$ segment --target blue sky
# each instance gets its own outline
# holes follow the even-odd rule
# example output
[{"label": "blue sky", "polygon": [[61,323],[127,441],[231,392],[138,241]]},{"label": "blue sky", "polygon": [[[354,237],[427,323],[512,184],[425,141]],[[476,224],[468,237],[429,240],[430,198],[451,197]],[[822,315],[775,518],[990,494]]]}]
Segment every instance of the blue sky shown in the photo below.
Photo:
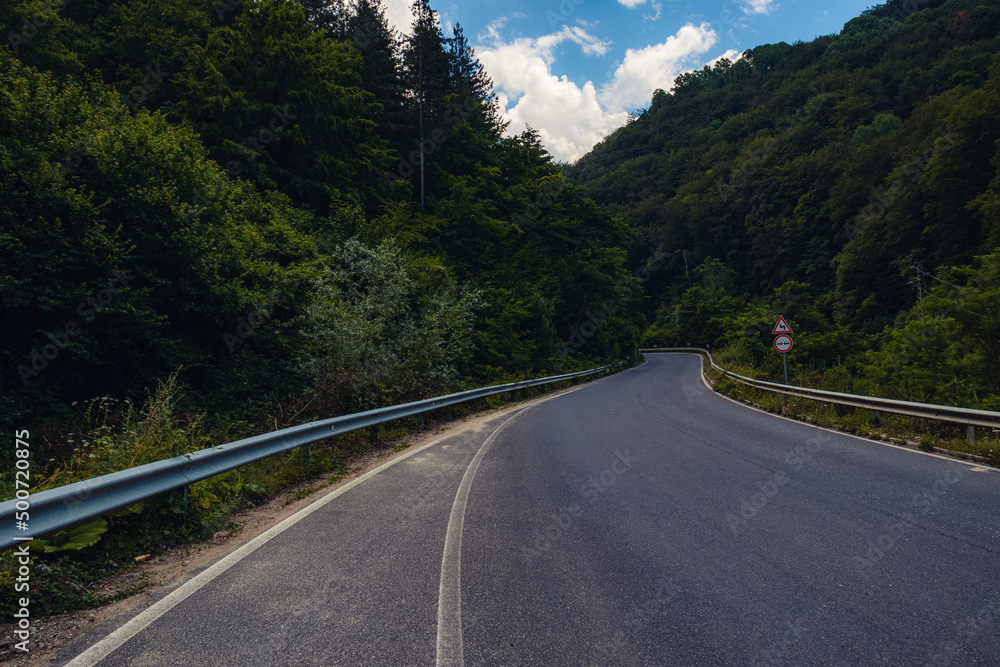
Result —
[{"label": "blue sky", "polygon": [[[841,0],[832,4],[799,0],[706,0],[697,3],[678,0],[443,0],[431,3],[448,35],[453,25],[459,22],[493,80],[512,134],[522,131],[526,123],[538,130],[547,149],[560,161],[575,161],[602,138],[627,121],[628,112],[647,106],[655,88],[669,89],[675,76],[725,56],[733,59],[745,50],[764,43],[806,41],[821,35],[838,33],[845,22],[873,4],[872,0]],[[411,0],[384,0],[390,21],[400,30],[409,30]]]}]

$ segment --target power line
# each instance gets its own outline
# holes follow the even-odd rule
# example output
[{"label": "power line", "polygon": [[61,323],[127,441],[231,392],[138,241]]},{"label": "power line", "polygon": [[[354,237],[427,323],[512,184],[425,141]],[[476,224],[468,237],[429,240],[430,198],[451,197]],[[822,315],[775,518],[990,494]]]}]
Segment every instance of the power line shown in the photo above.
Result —
[{"label": "power line", "polygon": [[890,287],[875,291],[869,293],[864,295],[865,297],[878,295],[901,287],[905,287],[913,284],[913,281],[906,281],[908,282],[898,284]]},{"label": "power line", "polygon": [[910,267],[916,269],[919,274],[925,275],[937,281],[950,286],[954,287],[958,289],[964,289],[963,287],[947,282],[928,272],[924,271],[918,266],[916,267]]}]

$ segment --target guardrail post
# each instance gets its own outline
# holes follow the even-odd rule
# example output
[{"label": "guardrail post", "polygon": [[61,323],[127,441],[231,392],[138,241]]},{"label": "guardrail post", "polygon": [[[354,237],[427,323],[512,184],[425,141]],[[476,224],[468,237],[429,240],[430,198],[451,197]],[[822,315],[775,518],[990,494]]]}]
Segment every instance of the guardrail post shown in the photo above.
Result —
[{"label": "guardrail post", "polygon": [[967,425],[967,441],[970,446],[975,444],[975,425]]},{"label": "guardrail post", "polygon": [[302,447],[302,449],[305,459],[306,465],[311,465],[311,444],[307,444]]},{"label": "guardrail post", "polygon": [[880,414],[878,410],[873,410],[873,421],[876,425],[880,424]]}]

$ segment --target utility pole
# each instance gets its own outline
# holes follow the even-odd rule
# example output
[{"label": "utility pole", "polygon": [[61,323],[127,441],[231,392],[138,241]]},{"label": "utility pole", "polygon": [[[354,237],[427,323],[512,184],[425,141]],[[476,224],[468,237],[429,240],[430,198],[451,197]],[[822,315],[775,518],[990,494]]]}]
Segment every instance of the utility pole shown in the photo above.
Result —
[{"label": "utility pole", "polygon": [[917,280],[916,284],[918,292],[918,301],[921,301],[928,292],[925,287],[923,278],[924,274],[922,267],[922,264],[918,264],[911,268],[915,269],[917,276]]}]

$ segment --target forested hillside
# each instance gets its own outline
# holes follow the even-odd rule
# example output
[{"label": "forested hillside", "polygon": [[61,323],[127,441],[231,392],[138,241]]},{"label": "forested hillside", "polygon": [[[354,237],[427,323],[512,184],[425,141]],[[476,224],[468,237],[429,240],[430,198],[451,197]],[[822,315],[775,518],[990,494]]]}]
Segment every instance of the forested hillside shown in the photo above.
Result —
[{"label": "forested hillside", "polygon": [[[568,183],[532,131],[507,138],[489,79],[459,28],[446,36],[427,0],[415,1],[412,37],[390,31],[379,1],[296,3],[290,0],[73,0],[9,0],[0,5],[0,28],[8,40],[0,49],[0,298],[5,324],[1,345],[0,420],[10,429],[75,419],[72,403],[99,396],[138,399],[175,371],[192,408],[236,419],[250,419],[284,403],[309,407],[299,418],[348,412],[441,392],[624,357],[633,350],[642,328],[636,279],[624,266],[628,230]],[[615,306],[587,335],[578,335],[597,303]]]},{"label": "forested hillside", "polygon": [[847,23],[839,35],[820,37],[807,43],[765,45],[678,78],[671,92],[658,91],[641,117],[611,135],[567,171],[609,213],[622,216],[637,236],[631,254],[640,256],[648,246],[663,246],[672,260],[647,283],[652,323],[645,336],[646,345],[690,344],[726,348],[725,360],[760,374],[777,374],[782,357],[771,349],[771,328],[782,313],[795,330],[795,347],[788,359],[800,382],[862,393],[1000,408],[1000,55],[1000,4],[973,0],[892,0]]}]

